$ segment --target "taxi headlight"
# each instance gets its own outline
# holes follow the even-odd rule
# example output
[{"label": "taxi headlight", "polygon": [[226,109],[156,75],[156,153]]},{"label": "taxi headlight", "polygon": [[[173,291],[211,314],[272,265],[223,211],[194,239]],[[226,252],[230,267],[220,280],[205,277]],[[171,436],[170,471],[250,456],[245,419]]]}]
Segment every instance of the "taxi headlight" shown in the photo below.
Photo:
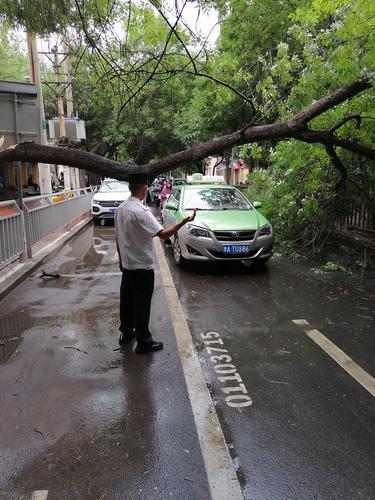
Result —
[{"label": "taxi headlight", "polygon": [[208,231],[207,230],[200,227],[188,224],[187,227],[188,232],[192,235],[198,237],[206,237],[210,238],[210,235]]},{"label": "taxi headlight", "polygon": [[272,232],[272,226],[270,224],[266,224],[266,225],[259,229],[258,234],[258,236],[263,236],[270,235]]}]

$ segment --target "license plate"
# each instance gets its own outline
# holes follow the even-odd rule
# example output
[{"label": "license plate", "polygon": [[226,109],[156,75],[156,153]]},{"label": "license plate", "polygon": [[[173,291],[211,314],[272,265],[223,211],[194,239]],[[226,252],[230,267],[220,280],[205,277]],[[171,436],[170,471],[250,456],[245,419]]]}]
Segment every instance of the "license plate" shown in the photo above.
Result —
[{"label": "license plate", "polygon": [[113,214],[115,213],[117,209],[116,208],[112,208],[108,211]]},{"label": "license plate", "polygon": [[249,253],[250,249],[250,246],[248,245],[224,245],[223,249],[224,253],[229,254],[240,254]]}]

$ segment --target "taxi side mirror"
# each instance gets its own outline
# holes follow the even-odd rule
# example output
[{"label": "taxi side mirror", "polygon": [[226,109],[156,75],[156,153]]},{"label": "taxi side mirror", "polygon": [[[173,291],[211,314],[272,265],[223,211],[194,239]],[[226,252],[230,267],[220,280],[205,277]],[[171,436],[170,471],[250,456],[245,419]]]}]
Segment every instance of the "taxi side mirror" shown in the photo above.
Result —
[{"label": "taxi side mirror", "polygon": [[167,201],[165,205],[165,209],[169,210],[173,210],[176,211],[177,209],[177,208],[176,204],[172,201]]},{"label": "taxi side mirror", "polygon": [[262,207],[262,202],[258,201],[255,201],[253,204],[254,208],[257,209]]}]

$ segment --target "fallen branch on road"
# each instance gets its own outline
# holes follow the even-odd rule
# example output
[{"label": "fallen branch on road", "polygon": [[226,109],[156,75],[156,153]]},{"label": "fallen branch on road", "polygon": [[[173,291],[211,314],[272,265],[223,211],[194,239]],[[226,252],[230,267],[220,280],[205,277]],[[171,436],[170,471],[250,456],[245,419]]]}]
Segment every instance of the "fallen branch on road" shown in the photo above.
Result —
[{"label": "fallen branch on road", "polygon": [[0,153],[0,163],[15,161],[50,163],[82,168],[98,174],[122,180],[128,180],[129,173],[147,173],[151,178],[174,169],[179,166],[186,165],[209,156],[219,154],[237,145],[273,140],[284,140],[293,139],[308,143],[316,143],[324,146],[339,147],[370,159],[375,159],[375,149],[358,143],[349,139],[336,136],[334,132],[355,115],[340,120],[334,125],[326,130],[313,130],[309,128],[309,123],[318,116],[364,91],[373,87],[373,81],[375,73],[368,73],[354,83],[338,89],[331,94],[318,100],[301,110],[284,123],[274,123],[250,126],[226,135],[203,142],[183,151],[178,152],[144,165],[132,165],[120,163],[83,150],[62,147],[41,145],[30,142],[21,143],[6,149]]},{"label": "fallen branch on road", "polygon": [[51,273],[47,272],[42,269],[41,268],[42,273],[43,274],[39,276],[40,278],[49,277],[56,278],[56,279],[61,277],[62,276],[58,273]]},{"label": "fallen branch on road", "polygon": [[64,346],[64,349],[73,349],[83,353],[88,354],[88,352],[76,347],[70,346]]}]

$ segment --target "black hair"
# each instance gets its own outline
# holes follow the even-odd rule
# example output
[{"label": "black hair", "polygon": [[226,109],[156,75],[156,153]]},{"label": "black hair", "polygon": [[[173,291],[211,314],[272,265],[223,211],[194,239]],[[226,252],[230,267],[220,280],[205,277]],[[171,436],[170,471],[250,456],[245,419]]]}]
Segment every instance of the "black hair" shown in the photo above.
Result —
[{"label": "black hair", "polygon": [[145,183],[129,183],[129,189],[132,194],[136,194],[141,191],[141,189],[148,185]]}]

